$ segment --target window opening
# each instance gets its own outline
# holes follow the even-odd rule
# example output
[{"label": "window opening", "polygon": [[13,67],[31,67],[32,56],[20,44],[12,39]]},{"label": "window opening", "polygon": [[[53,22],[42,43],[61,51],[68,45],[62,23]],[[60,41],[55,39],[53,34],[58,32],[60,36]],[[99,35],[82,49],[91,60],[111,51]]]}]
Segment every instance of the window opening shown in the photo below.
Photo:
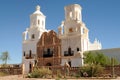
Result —
[{"label": "window opening", "polygon": [[29,72],[32,72],[32,65],[30,61],[29,68]]},{"label": "window opening", "polygon": [[42,26],[44,26],[44,21],[42,21]]},{"label": "window opening", "polygon": [[71,61],[68,61],[69,66],[71,67]]},{"label": "window opening", "polygon": [[33,35],[32,33],[32,39],[36,38],[35,37],[34,33]]},{"label": "window opening", "polygon": [[68,51],[64,51],[64,56],[73,56],[74,52],[74,50],[73,52],[69,46]]},{"label": "window opening", "polygon": [[44,49],[43,57],[45,58],[49,57],[53,57],[53,50],[49,48],[45,51]]},{"label": "window opening", "polygon": [[25,52],[24,50],[23,56],[25,56]]},{"label": "window opening", "polygon": [[38,20],[38,26],[40,24],[40,20]]},{"label": "window opening", "polygon": [[77,51],[79,51],[79,48],[77,48]]},{"label": "window opening", "polygon": [[29,56],[30,57],[32,57],[32,51],[30,49]]},{"label": "window opening", "polygon": [[69,46],[68,50],[68,54],[72,55],[71,54],[71,48]]}]

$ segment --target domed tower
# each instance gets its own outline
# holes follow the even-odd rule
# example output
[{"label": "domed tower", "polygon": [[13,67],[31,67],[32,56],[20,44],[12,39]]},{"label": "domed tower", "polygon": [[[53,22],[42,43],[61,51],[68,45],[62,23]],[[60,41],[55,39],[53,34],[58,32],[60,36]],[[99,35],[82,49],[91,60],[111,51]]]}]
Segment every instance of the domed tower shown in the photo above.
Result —
[{"label": "domed tower", "polygon": [[22,59],[23,67],[24,71],[23,69],[23,74],[25,74],[29,72],[31,72],[32,66],[36,63],[34,62],[35,60],[37,51],[35,50],[37,49],[36,46],[36,45],[42,34],[42,33],[47,31],[45,28],[45,21],[46,17],[40,10],[40,6],[38,6],[40,5],[36,6],[36,11],[34,13],[30,15],[30,27],[26,29],[27,30],[23,32],[23,36],[22,49],[23,54]]},{"label": "domed tower", "polygon": [[72,66],[70,67],[76,67],[83,66],[83,53],[84,51],[93,50],[101,49],[101,44],[98,42],[96,42],[92,44],[89,40],[89,31],[85,24],[82,20],[82,9],[80,5],[78,4],[71,4],[73,5],[69,5],[64,7],[65,11],[65,20],[61,22],[63,23],[58,27],[58,35],[61,40],[62,44],[61,42],[62,56],[62,61],[61,65],[63,65],[67,62],[70,63],[68,64]]},{"label": "domed tower", "polygon": [[40,5],[36,6],[36,10],[30,17],[30,25],[31,29],[33,27],[39,27],[37,28],[41,29],[45,30],[45,22],[46,16],[44,16],[44,15],[40,10],[40,6],[38,6]]},{"label": "domed tower", "polygon": [[60,65],[64,65],[66,63],[64,62],[68,62],[71,66],[71,67],[75,67],[82,66],[83,64],[83,51],[87,50],[88,48],[88,40],[89,42],[88,35],[88,30],[84,23],[82,21],[82,9],[80,5],[76,4],[72,4],[72,5],[65,6],[65,19],[59,27],[58,29],[59,31],[59,38],[60,38],[62,42],[61,47],[62,45],[61,49],[62,47],[62,54],[63,58],[62,59],[62,64]]}]

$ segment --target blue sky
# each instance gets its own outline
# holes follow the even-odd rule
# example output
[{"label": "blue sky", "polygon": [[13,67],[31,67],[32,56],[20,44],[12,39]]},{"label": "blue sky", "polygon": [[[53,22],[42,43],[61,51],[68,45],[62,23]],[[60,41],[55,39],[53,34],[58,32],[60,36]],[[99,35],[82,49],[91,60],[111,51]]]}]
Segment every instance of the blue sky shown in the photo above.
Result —
[{"label": "blue sky", "polygon": [[10,54],[11,59],[10,59],[9,63],[21,63],[22,59],[22,33],[30,24],[30,14],[32,14],[35,10],[36,5],[40,5],[41,6],[41,10],[44,14],[46,17],[46,28],[55,30],[57,33],[57,28],[60,24],[63,19],[64,21],[64,6],[71,4],[80,4],[82,8],[82,19],[83,21],[86,25],[89,30],[89,37],[91,42],[93,42],[95,38],[99,39],[101,41],[103,48],[103,49],[110,48],[120,48],[120,36],[119,38],[120,32],[120,0],[0,0],[0,55],[1,53],[1,52],[8,51]]}]

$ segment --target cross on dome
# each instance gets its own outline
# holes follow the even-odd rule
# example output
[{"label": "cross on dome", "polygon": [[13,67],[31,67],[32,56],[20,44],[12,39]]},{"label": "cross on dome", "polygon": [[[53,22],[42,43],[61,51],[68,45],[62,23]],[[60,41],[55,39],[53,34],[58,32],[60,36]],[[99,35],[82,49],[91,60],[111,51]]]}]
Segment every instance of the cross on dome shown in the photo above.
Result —
[{"label": "cross on dome", "polygon": [[36,7],[36,11],[32,14],[39,14],[43,15],[43,14],[40,10],[40,6],[38,4]]}]

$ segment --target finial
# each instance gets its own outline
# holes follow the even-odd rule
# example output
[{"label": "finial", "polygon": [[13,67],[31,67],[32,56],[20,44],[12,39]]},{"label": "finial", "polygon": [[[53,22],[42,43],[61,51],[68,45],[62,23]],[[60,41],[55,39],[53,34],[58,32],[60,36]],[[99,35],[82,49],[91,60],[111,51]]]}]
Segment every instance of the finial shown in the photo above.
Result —
[{"label": "finial", "polygon": [[38,4],[36,7],[36,11],[39,10],[40,12],[40,6]]},{"label": "finial", "polygon": [[64,25],[64,21],[62,21],[60,26],[63,27]]}]

